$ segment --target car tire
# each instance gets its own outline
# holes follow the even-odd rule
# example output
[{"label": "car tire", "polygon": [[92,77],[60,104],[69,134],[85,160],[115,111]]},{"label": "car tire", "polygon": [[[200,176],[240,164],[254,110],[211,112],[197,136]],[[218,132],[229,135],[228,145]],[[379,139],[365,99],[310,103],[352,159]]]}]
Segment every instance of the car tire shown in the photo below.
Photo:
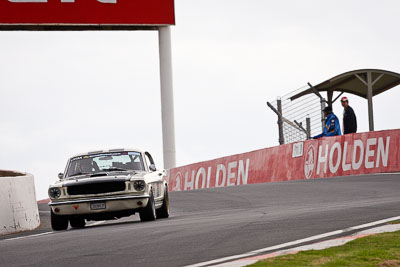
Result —
[{"label": "car tire", "polygon": [[150,195],[147,206],[144,208],[139,212],[141,222],[142,221],[154,221],[156,218],[156,214],[154,197],[151,189],[150,191]]},{"label": "car tire", "polygon": [[65,216],[58,215],[54,214],[52,210],[51,211],[51,226],[53,230],[57,231],[66,230],[68,227],[68,218]]},{"label": "car tire", "polygon": [[84,228],[86,223],[85,220],[86,219],[80,218],[70,218],[70,224],[72,228]]},{"label": "car tire", "polygon": [[164,194],[163,202],[162,207],[156,210],[157,218],[168,218],[169,216],[169,202],[168,189],[169,188],[165,187]]}]

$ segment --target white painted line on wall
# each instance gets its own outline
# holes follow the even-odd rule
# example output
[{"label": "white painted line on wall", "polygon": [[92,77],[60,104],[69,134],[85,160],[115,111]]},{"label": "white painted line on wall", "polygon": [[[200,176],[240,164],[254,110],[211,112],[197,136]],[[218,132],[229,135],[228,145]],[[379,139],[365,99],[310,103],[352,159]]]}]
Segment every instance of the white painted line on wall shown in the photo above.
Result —
[{"label": "white painted line on wall", "polygon": [[188,267],[199,267],[218,264],[224,262],[253,256],[261,253],[279,249],[308,242],[313,241],[340,234],[378,225],[393,221],[400,220],[400,216],[389,218],[373,222],[352,227],[340,230],[338,230],[318,235],[317,235],[302,239],[281,244],[261,249],[238,255],[231,256],[209,261],[204,262],[196,264],[185,266]]}]

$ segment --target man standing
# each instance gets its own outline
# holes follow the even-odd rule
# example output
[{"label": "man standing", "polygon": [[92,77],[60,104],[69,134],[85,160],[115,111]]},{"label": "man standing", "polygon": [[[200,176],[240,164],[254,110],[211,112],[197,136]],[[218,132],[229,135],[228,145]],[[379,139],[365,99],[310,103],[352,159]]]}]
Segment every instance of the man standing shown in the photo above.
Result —
[{"label": "man standing", "polygon": [[343,134],[357,133],[357,121],[356,116],[353,109],[349,106],[347,97],[342,97],[341,99],[341,103],[344,109],[343,116]]},{"label": "man standing", "polygon": [[335,136],[340,136],[341,132],[338,118],[336,116],[332,111],[332,107],[328,106],[324,109],[324,113],[326,118],[325,122],[325,126],[322,133],[319,135],[313,137],[313,139],[317,139],[322,137]]}]

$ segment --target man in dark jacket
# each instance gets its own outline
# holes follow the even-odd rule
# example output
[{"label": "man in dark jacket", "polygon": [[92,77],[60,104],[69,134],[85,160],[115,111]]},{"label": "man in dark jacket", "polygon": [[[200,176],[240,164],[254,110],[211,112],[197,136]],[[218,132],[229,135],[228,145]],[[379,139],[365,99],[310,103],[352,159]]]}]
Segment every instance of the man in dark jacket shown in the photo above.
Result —
[{"label": "man in dark jacket", "polygon": [[343,117],[343,134],[357,133],[357,121],[356,116],[353,109],[349,106],[347,97],[343,97],[342,96],[341,103],[344,108]]}]

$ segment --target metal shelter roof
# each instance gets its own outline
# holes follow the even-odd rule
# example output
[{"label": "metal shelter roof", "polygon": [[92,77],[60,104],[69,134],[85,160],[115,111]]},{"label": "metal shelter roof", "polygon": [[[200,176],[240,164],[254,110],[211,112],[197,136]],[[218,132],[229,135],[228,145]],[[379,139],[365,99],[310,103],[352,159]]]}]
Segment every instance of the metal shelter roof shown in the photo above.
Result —
[{"label": "metal shelter roof", "polygon": [[[333,91],[348,93],[352,94],[368,99],[368,89],[367,85],[368,83],[367,78],[369,72],[371,73],[372,83],[372,96],[375,96],[400,84],[400,74],[384,70],[374,69],[362,69],[348,72],[338,75],[319,84],[313,87],[320,92],[326,91],[327,92],[335,92]],[[314,92],[313,88],[310,88],[291,97],[291,101],[300,97]]]},{"label": "metal shelter roof", "polygon": [[[373,112],[373,107],[372,98],[375,96],[400,84],[400,73],[377,69],[361,69],[351,71],[338,75],[315,86],[310,86],[310,88],[295,95],[290,98],[292,101],[308,94],[314,93],[321,97],[319,92],[327,92],[327,101],[325,100],[329,106],[339,98],[341,94],[346,93],[357,95],[368,100],[369,120],[369,125],[370,131],[374,131]],[[334,91],[342,93],[334,100],[332,100]]]}]

